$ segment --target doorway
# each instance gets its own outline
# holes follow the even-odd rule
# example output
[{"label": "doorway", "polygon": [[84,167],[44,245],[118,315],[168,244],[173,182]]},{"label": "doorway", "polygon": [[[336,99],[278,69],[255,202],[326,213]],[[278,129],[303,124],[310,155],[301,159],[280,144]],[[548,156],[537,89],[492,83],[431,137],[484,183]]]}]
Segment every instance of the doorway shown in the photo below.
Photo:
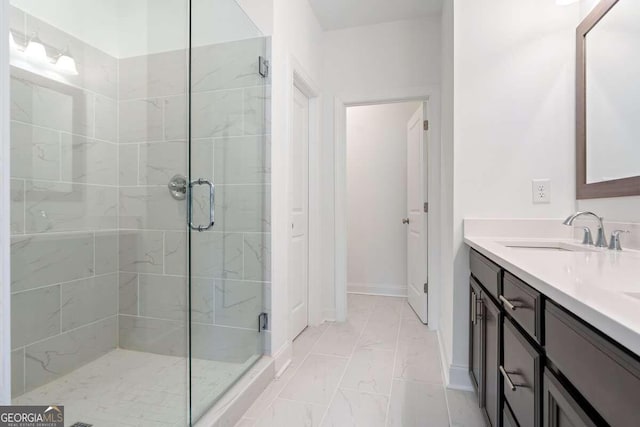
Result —
[{"label": "doorway", "polygon": [[320,276],[321,266],[319,262],[321,250],[321,213],[319,193],[320,149],[320,113],[321,99],[318,87],[313,80],[294,57],[290,57],[288,67],[289,82],[287,119],[289,129],[287,155],[288,188],[286,198],[283,202],[289,222],[289,232],[281,237],[274,235],[274,240],[287,244],[287,256],[278,258],[277,262],[282,262],[288,274],[287,287],[287,317],[288,337],[291,341],[307,327],[321,323],[322,295]]},{"label": "doorway", "polygon": [[[429,152],[427,124],[427,103],[421,99],[408,101],[348,106],[344,115],[345,154],[344,169],[346,173],[344,182],[345,218],[346,250],[343,258],[346,262],[346,292],[353,293],[407,297],[411,306],[423,323],[428,323],[428,224]],[[340,189],[340,179],[335,184]]]},{"label": "doorway", "polygon": [[291,132],[292,149],[291,170],[291,217],[290,254],[291,253],[289,298],[291,321],[291,338],[298,336],[308,325],[309,311],[309,193],[309,129],[310,105],[309,98],[301,89],[294,85],[293,92]]}]

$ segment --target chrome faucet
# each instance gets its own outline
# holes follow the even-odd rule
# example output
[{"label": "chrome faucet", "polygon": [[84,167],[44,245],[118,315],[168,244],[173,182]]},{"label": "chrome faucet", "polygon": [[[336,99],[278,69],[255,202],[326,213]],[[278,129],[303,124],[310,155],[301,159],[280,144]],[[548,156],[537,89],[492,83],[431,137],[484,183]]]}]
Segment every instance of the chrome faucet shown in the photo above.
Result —
[{"label": "chrome faucet", "polygon": [[614,230],[611,235],[611,237],[609,245],[609,249],[616,251],[622,251],[622,249],[620,241],[620,235],[623,233],[629,233],[629,231],[625,230]]},{"label": "chrome faucet", "polygon": [[[594,218],[598,221],[598,225],[597,238],[595,245],[597,247],[604,248],[608,248],[603,222],[603,218],[599,216],[592,212],[582,211],[583,212],[578,212],[568,217],[563,223],[563,224],[568,226],[572,226],[574,221],[579,217],[584,216],[589,216]],[[585,226],[585,237],[582,242],[586,244],[590,243],[593,244],[590,235],[590,230]],[[589,234],[589,239],[586,235]],[[587,229],[589,232],[587,233]]]}]

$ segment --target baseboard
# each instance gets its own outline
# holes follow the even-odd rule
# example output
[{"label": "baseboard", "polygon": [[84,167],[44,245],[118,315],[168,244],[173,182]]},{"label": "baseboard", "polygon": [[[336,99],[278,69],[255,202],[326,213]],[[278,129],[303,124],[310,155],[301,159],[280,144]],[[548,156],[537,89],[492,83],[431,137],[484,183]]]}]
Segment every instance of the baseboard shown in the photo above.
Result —
[{"label": "baseboard", "polygon": [[469,374],[469,370],[468,366],[454,365],[452,364],[448,370],[448,374],[449,380],[447,384],[447,388],[456,390],[469,391],[474,391]]},{"label": "baseboard", "polygon": [[441,365],[441,371],[443,375],[443,382],[447,387],[449,384],[449,372],[447,360],[448,360],[445,348],[444,347],[442,337],[440,332],[438,329],[437,333]]},{"label": "baseboard", "polygon": [[402,297],[407,297],[407,287],[405,286],[390,284],[381,284],[365,283],[349,282],[347,286],[347,292],[349,293],[373,295]]},{"label": "baseboard", "polygon": [[277,377],[279,377],[289,365],[291,361],[292,357],[292,343],[288,340],[273,356],[274,362],[274,369]]},{"label": "baseboard", "polygon": [[324,310],[323,313],[323,322],[335,322],[336,320],[336,310]]},{"label": "baseboard", "polygon": [[447,388],[456,390],[469,391],[474,391],[474,389],[470,379],[468,366],[456,365],[454,364],[448,365],[448,359],[439,330],[437,332],[440,353],[441,365],[443,376],[443,381]]}]

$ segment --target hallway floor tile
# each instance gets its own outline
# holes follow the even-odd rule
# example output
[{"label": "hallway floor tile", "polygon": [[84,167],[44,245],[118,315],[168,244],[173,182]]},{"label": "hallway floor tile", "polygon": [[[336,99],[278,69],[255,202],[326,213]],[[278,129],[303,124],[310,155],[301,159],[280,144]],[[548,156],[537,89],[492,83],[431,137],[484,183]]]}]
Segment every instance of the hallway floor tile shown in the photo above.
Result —
[{"label": "hallway floor tile", "polygon": [[474,393],[444,389],[437,334],[421,324],[404,298],[348,294],[349,317],[346,323],[330,323],[308,328],[293,341],[293,362],[280,378],[274,379],[243,417],[238,426],[245,427],[387,427],[480,427],[485,425]]}]

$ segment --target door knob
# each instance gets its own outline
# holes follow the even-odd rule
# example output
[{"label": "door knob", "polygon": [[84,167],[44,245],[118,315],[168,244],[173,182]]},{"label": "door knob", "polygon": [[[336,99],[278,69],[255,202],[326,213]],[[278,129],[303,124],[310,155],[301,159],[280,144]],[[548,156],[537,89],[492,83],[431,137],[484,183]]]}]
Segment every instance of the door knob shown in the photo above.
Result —
[{"label": "door knob", "polygon": [[409,224],[410,222],[409,218],[403,218],[402,221],[403,224]]}]

